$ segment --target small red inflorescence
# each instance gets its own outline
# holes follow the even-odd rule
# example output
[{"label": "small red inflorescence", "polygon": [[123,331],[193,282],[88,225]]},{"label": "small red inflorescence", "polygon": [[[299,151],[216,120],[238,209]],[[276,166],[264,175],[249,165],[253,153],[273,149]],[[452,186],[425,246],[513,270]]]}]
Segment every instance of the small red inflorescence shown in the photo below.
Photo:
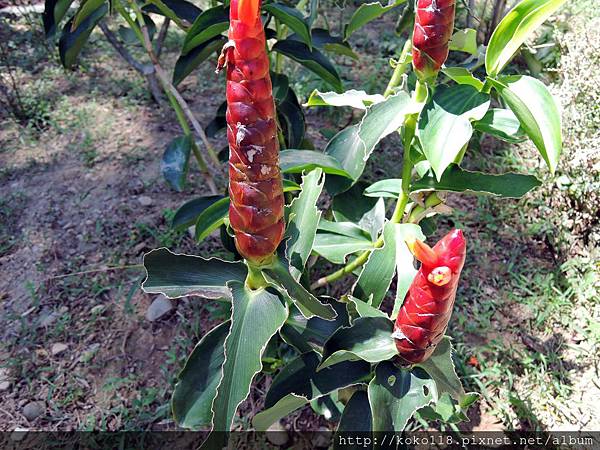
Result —
[{"label": "small red inflorescence", "polygon": [[427,80],[435,76],[448,57],[449,50],[448,45],[453,32],[455,13],[455,0],[417,0],[413,38],[413,66],[418,77],[422,80]]},{"label": "small red inflorescence", "polygon": [[453,230],[444,237],[432,248],[419,241],[415,241],[413,253],[417,259],[421,261],[421,266],[414,279],[405,298],[403,305],[396,320],[393,334],[400,357],[409,363],[419,363],[429,358],[444,335],[451,315],[456,295],[460,274],[464,264],[466,253],[466,243],[461,230]]},{"label": "small red inflorescence", "polygon": [[227,81],[227,133],[230,150],[229,167],[229,191],[231,200],[229,212],[230,223],[235,233],[236,246],[241,255],[249,261],[259,264],[271,256],[279,244],[284,234],[284,200],[279,163],[279,148],[275,110],[264,31],[260,17],[260,0],[232,0],[230,6],[229,42],[225,46],[219,62],[220,68],[226,65]]}]

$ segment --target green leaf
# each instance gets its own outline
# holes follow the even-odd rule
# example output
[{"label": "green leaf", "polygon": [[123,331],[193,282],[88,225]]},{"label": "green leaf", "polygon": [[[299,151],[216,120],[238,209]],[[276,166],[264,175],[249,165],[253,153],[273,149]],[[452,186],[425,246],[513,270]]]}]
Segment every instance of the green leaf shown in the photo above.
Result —
[{"label": "green leaf", "polygon": [[[424,240],[424,236],[419,226],[414,224],[396,224],[387,222],[384,229],[384,245],[371,253],[367,262],[364,266],[353,288],[353,294],[360,298],[371,299],[369,303],[376,308],[380,305],[388,291],[395,274],[399,259],[402,263],[398,271],[400,286],[404,288],[407,280],[409,285],[416,271],[412,267],[412,257],[404,241],[409,237]],[[405,292],[400,297],[404,298]]]},{"label": "green leaf", "polygon": [[337,71],[329,59],[314,47],[311,50],[307,45],[302,42],[291,39],[279,40],[272,48],[272,51],[278,52],[290,58],[303,65],[321,78],[337,91],[342,91],[343,88],[341,79]]},{"label": "green leaf", "polygon": [[369,95],[364,91],[358,91],[353,89],[340,94],[333,92],[327,92],[323,93],[316,90],[312,92],[308,100],[304,105],[308,107],[315,106],[334,106],[339,107],[344,106],[348,106],[359,109],[366,110],[367,107],[375,103],[380,103],[386,99],[380,94]]},{"label": "green leaf", "polygon": [[334,222],[321,218],[318,226],[318,230],[355,238],[361,239],[365,238],[370,239],[370,234],[366,231],[356,224],[351,222]]},{"label": "green leaf", "polygon": [[174,418],[178,426],[189,429],[197,429],[211,425],[213,412],[211,408],[222,373],[222,366],[225,359],[224,346],[225,340],[230,330],[230,320],[217,326],[207,333],[194,348],[187,360],[183,369],[178,376],[178,381],[175,386],[171,402]]},{"label": "green leaf", "polygon": [[366,215],[376,207],[378,200],[364,196],[363,192],[368,185],[366,182],[360,181],[349,189],[342,193],[334,197],[331,208],[335,221],[340,222],[352,222],[357,223],[361,222]]},{"label": "green leaf", "polygon": [[340,37],[331,35],[328,30],[320,28],[313,28],[311,32],[313,45],[328,52],[349,57],[356,60],[359,59],[358,55],[353,51],[349,43],[345,41]]},{"label": "green leaf", "polygon": [[337,313],[337,317],[333,320],[325,320],[318,317],[314,317],[310,319],[306,319],[302,313],[296,308],[292,306],[288,319],[280,331],[280,335],[288,344],[293,346],[302,353],[308,352],[314,350],[322,354],[322,348],[327,339],[340,327],[349,325],[349,320],[345,304],[338,302],[334,299],[330,299],[329,303]]},{"label": "green leaf", "polygon": [[354,393],[346,405],[344,411],[333,439],[333,450],[351,450],[366,449],[365,443],[355,444],[345,443],[340,437],[354,436],[357,432],[362,433],[371,431],[372,427],[373,414],[370,407],[367,392],[363,390],[359,390]]},{"label": "green leaf", "polygon": [[280,168],[283,173],[301,173],[305,171],[311,171],[317,168],[328,174],[334,174],[350,178],[350,176],[341,166],[337,159],[317,151],[289,149],[280,152]]},{"label": "green leaf", "polygon": [[192,138],[188,135],[184,135],[172,140],[166,148],[161,161],[161,171],[163,176],[169,185],[174,189],[179,192],[183,190],[188,171],[189,163],[189,158],[192,146]]},{"label": "green leaf", "polygon": [[454,81],[459,84],[469,85],[472,86],[479,91],[481,91],[484,85],[482,81],[473,76],[473,75],[468,69],[461,67],[446,67],[442,68],[442,72]]},{"label": "green leaf", "polygon": [[552,15],[566,0],[523,0],[514,7],[500,22],[494,31],[490,39],[486,52],[485,63],[486,71],[490,77],[494,77],[498,75],[520,47],[531,34],[538,27]]},{"label": "green leaf", "polygon": [[284,5],[280,3],[271,3],[263,5],[262,9],[270,14],[286,25],[297,34],[308,47],[310,49],[312,48],[311,31],[308,24],[299,10],[295,8]]},{"label": "green leaf", "polygon": [[225,341],[225,352],[226,358],[223,364],[222,376],[217,389],[217,394],[213,402],[212,408],[214,412],[213,421],[213,431],[229,431],[238,407],[248,396],[252,380],[262,367],[261,358],[267,344],[273,335],[280,329],[287,317],[287,308],[283,306],[278,296],[272,294],[265,289],[249,290],[241,282],[233,281],[228,284],[232,292],[232,309],[231,330]]},{"label": "green leaf", "polygon": [[465,52],[473,55],[477,55],[478,51],[477,38],[477,31],[473,29],[463,29],[455,33],[451,38],[449,44],[449,50]]},{"label": "green leaf", "polygon": [[373,431],[391,431],[400,432],[404,430],[408,421],[418,409],[423,407],[437,399],[436,387],[434,381],[421,369],[409,370],[399,368],[389,361],[385,361],[378,364],[375,371],[375,376],[371,381],[368,387],[368,393],[371,410],[376,412],[373,416]]},{"label": "green leaf", "polygon": [[213,203],[201,212],[197,217],[195,225],[195,238],[197,242],[201,242],[213,232],[223,225],[225,220],[228,216],[229,212],[230,201],[229,197],[225,197]]},{"label": "green leaf", "polygon": [[146,278],[142,284],[142,288],[146,293],[163,294],[170,298],[176,298],[195,295],[211,299],[230,298],[231,294],[226,284],[229,280],[236,280],[241,283],[245,281],[247,273],[246,266],[240,262],[228,262],[215,258],[206,259],[201,257],[174,253],[165,248],[160,248],[145,254],[143,263],[146,271]]},{"label": "green leaf", "polygon": [[493,195],[508,198],[520,198],[531,190],[541,185],[541,182],[535,176],[513,173],[508,173],[496,175],[464,170],[457,165],[452,163],[444,173],[440,181],[431,176],[426,176],[413,183],[411,188],[413,192],[417,191],[426,190],[465,192],[478,194]]},{"label": "green leaf", "polygon": [[216,202],[225,198],[224,196],[218,195],[213,195],[211,196],[204,196],[189,201],[183,204],[175,213],[171,226],[177,231],[183,231],[196,223],[199,215],[207,208]]},{"label": "green leaf", "polygon": [[330,305],[321,303],[314,295],[306,290],[296,279],[291,273],[288,261],[282,258],[275,260],[272,265],[263,269],[263,274],[268,281],[283,295],[298,308],[307,319],[316,316],[330,320],[334,319],[336,316],[335,310]]},{"label": "green leaf", "polygon": [[561,119],[559,107],[551,94],[542,82],[534,78],[526,76],[509,76],[495,80],[489,79],[494,87],[519,120],[523,129],[540,152],[551,172],[554,173],[562,150],[562,142]]},{"label": "green leaf", "polygon": [[[327,145],[324,152],[338,160],[343,168],[350,174],[355,182],[362,175],[368,158],[381,139],[399,129],[404,122],[406,115],[416,111],[415,104],[406,92],[401,91],[389,97],[385,101],[373,105],[368,108],[361,122],[344,129],[334,136]],[[343,192],[353,185],[352,181],[334,176],[328,178],[326,182],[326,189],[333,195]]]},{"label": "green leaf", "polygon": [[51,38],[55,33],[57,27],[64,18],[74,0],[46,0],[43,15],[43,21],[46,38]]},{"label": "green leaf", "polygon": [[229,28],[229,16],[228,9],[222,6],[218,6],[213,8],[208,9],[197,16],[189,30],[187,31],[182,48],[181,54],[186,55],[195,48],[208,41],[220,35]]},{"label": "green leaf", "polygon": [[436,385],[438,396],[446,393],[459,402],[461,402],[466,395],[462,385],[456,373],[452,357],[452,346],[448,337],[444,337],[437,347],[432,355],[426,361],[416,364],[425,370],[433,380]]},{"label": "green leaf", "polygon": [[346,26],[344,32],[344,39],[347,40],[350,35],[365,25],[381,16],[385,13],[406,1],[407,0],[393,0],[384,7],[381,2],[365,3],[361,4],[354,12],[349,22]]},{"label": "green leaf", "polygon": [[159,14],[169,18],[176,23],[180,23],[182,20],[191,25],[202,12],[202,10],[186,0],[160,0],[160,2],[153,0],[157,4],[150,3],[146,4],[142,9],[144,12]]},{"label": "green leaf", "polygon": [[402,179],[385,179],[374,183],[365,189],[364,196],[373,197],[397,198],[402,191],[401,187]]},{"label": "green leaf", "polygon": [[313,247],[314,252],[331,262],[337,264],[345,264],[347,255],[361,251],[372,249],[373,245],[372,241],[367,237],[361,238],[352,237],[331,233],[317,233],[315,239]]},{"label": "green leaf", "polygon": [[489,107],[490,103],[489,95],[481,93],[471,85],[456,85],[449,87],[440,87],[435,93],[431,102],[426,105],[420,116],[418,125],[419,139],[423,152],[439,180],[447,166],[452,163],[460,152],[470,139],[473,131],[470,121],[482,119]]},{"label": "green leaf", "polygon": [[[302,145],[305,135],[306,128],[304,114],[294,91],[288,86],[284,98],[280,101],[276,98],[276,110],[279,122],[281,126],[287,148],[296,148]],[[276,78],[280,79],[285,76],[279,74]],[[274,94],[278,93],[274,89]]]},{"label": "green leaf", "polygon": [[179,57],[175,64],[173,75],[173,84],[177,85],[187,77],[192,71],[213,54],[219,52],[225,43],[226,42],[226,38],[220,35],[218,35],[207,41],[206,41],[190,50],[188,53]]},{"label": "green leaf", "polygon": [[98,8],[89,14],[85,20],[83,20],[77,28],[73,29],[73,25],[74,17],[69,20],[64,27],[59,42],[59,52],[62,64],[66,68],[70,68],[75,65],[78,56],[82,48],[88,40],[91,33],[99,21],[105,16],[108,11],[108,4],[102,3]]},{"label": "green leaf", "polygon": [[394,323],[386,317],[362,317],[355,320],[349,328],[340,328],[328,339],[323,348],[323,358],[318,370],[344,361],[361,359],[370,363],[374,363],[390,359],[398,354],[394,339],[392,335]]},{"label": "green leaf", "polygon": [[408,248],[406,241],[408,237],[413,237],[424,242],[425,236],[420,226],[415,226],[411,228],[411,224],[401,224],[396,230],[396,249],[395,260],[397,276],[396,285],[396,292],[394,306],[390,317],[395,320],[404,301],[406,295],[417,272],[414,266],[414,258],[412,253]]},{"label": "green leaf", "polygon": [[347,298],[349,305],[349,310],[354,313],[353,308],[359,317],[380,317],[387,318],[386,313],[372,306],[368,303],[360,299],[354,297],[348,294]]},{"label": "green leaf", "polygon": [[370,234],[371,239],[374,241],[378,238],[380,232],[383,228],[385,220],[385,201],[381,198],[378,199],[373,208],[365,213],[358,222],[359,226]]},{"label": "green leaf", "polygon": [[73,21],[71,25],[71,30],[74,30],[79,27],[80,24],[102,6],[106,3],[106,0],[87,0],[82,3],[79,9],[74,16]]},{"label": "green leaf", "polygon": [[[311,251],[314,241],[321,213],[315,206],[323,188],[324,178],[322,171],[318,168],[302,176],[302,189],[299,195],[292,202],[289,207],[289,221],[286,228],[286,237],[288,237],[286,248],[286,256],[290,263],[290,270],[295,279],[299,280]],[[298,151],[300,153],[309,151]]]},{"label": "green leaf", "polygon": [[317,353],[309,352],[301,355],[286,365],[278,375],[274,378],[265,400],[265,410],[255,416],[253,420],[253,426],[259,431],[264,431],[273,423],[312,400],[323,396],[338,389],[359,383],[370,373],[370,365],[363,361],[347,361],[326,368],[317,372],[320,359]]},{"label": "green leaf", "polygon": [[481,120],[473,122],[473,127],[477,130],[491,135],[506,142],[513,143],[518,143],[523,141],[527,138],[521,125],[518,119],[510,109],[503,109],[491,108]]}]

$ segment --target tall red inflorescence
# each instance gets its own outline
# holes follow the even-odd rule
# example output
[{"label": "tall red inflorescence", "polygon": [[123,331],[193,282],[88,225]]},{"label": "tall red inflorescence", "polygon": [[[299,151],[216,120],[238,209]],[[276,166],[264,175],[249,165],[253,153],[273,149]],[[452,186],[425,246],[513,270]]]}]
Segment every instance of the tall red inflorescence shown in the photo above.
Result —
[{"label": "tall red inflorescence", "polygon": [[409,363],[419,363],[429,358],[444,335],[452,312],[461,271],[464,264],[466,253],[466,242],[461,230],[453,230],[444,237],[432,248],[419,241],[415,241],[413,253],[417,259],[421,261],[421,265],[408,291],[395,323],[393,335],[400,357]]},{"label": "tall red inflorescence", "polygon": [[260,18],[260,0],[232,0],[230,6],[229,42],[225,46],[219,62],[219,67],[226,65],[227,81],[227,135],[230,149],[229,168],[229,190],[231,202],[229,212],[230,223],[235,233],[236,246],[241,255],[252,263],[259,264],[268,259],[276,249],[284,235],[284,200],[279,163],[279,149],[275,111],[264,30]]},{"label": "tall red inflorescence", "polygon": [[455,13],[455,0],[417,0],[413,36],[413,66],[419,79],[424,81],[435,77],[448,57],[449,47],[449,41],[453,33]]}]

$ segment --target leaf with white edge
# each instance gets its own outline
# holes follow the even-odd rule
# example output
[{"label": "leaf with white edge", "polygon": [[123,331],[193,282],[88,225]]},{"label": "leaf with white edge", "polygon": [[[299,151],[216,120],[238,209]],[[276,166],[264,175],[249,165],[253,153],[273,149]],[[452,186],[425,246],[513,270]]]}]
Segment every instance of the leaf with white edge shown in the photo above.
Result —
[{"label": "leaf with white edge", "polygon": [[230,201],[229,197],[225,197],[213,203],[198,215],[195,225],[195,238],[197,242],[201,242],[224,223],[225,218],[228,217]]},{"label": "leaf with white edge", "polygon": [[370,363],[374,363],[390,359],[398,354],[394,339],[392,335],[394,324],[386,317],[362,317],[353,321],[352,325],[347,328],[340,328],[328,339],[323,348],[323,358],[318,370],[325,368],[344,361],[361,359]]},{"label": "leaf with white edge", "polygon": [[[404,262],[406,253],[410,254],[404,240],[408,238],[415,238],[423,240],[424,236],[419,226],[414,224],[395,224],[388,221],[384,229],[384,245],[371,253],[367,262],[364,266],[353,288],[353,294],[360,298],[371,298],[370,304],[374,307],[378,308],[388,291],[397,269],[398,258],[404,263],[398,272],[401,286],[404,286],[404,277],[412,274],[410,281],[414,275]],[[410,259],[412,263],[412,254]]]},{"label": "leaf with white edge", "polygon": [[473,55],[477,55],[478,51],[477,38],[477,31],[473,29],[464,29],[457,32],[451,37],[449,44],[449,50],[454,51],[459,51],[468,53]]},{"label": "leaf with white edge", "polygon": [[299,36],[306,45],[312,49],[311,31],[309,26],[302,14],[298,9],[279,3],[271,3],[263,5],[262,9],[270,14],[286,25]]},{"label": "leaf with white edge", "polygon": [[243,283],[246,278],[248,268],[241,262],[228,262],[215,258],[206,259],[201,257],[174,253],[165,248],[159,248],[151,251],[144,255],[143,263],[147,276],[141,286],[145,293],[162,294],[170,298],[177,298],[195,295],[210,299],[231,298],[231,293],[226,283],[231,280],[236,280]]},{"label": "leaf with white edge", "polygon": [[472,123],[474,129],[491,135],[506,142],[513,143],[520,143],[527,139],[527,137],[518,119],[510,109],[505,109],[491,108],[482,119]]},{"label": "leaf with white edge", "polygon": [[[362,175],[366,162],[378,143],[386,136],[398,130],[404,122],[405,116],[418,111],[418,106],[405,91],[401,91],[389,97],[385,101],[374,104],[368,108],[360,123],[353,125],[342,130],[332,138],[325,148],[324,152],[338,160],[343,168],[350,174],[355,182]],[[353,185],[352,181],[335,176],[326,179],[326,188],[330,194],[335,195],[345,191]]]},{"label": "leaf with white edge", "polygon": [[189,356],[184,367],[178,376],[178,381],[175,386],[171,401],[174,419],[180,427],[194,430],[211,425],[213,413],[211,408],[222,373],[222,366],[225,359],[224,344],[230,329],[230,320],[215,327],[202,337]]},{"label": "leaf with white edge", "polygon": [[396,292],[394,306],[390,318],[395,319],[398,314],[417,271],[414,267],[414,258],[406,243],[407,238],[415,238],[424,242],[425,236],[419,224],[409,228],[413,224],[400,224],[396,230],[396,249],[395,260],[397,277],[396,284]]},{"label": "leaf with white edge", "polygon": [[461,67],[446,67],[442,68],[442,72],[455,82],[459,84],[463,84],[472,86],[479,91],[481,91],[484,85],[484,83],[473,75],[468,69]]},{"label": "leaf with white edge", "polygon": [[304,288],[296,279],[290,271],[289,263],[281,255],[270,266],[263,268],[263,275],[287,300],[292,302],[302,313],[308,319],[317,316],[330,321],[336,317],[336,312],[330,305],[321,303],[315,296]]},{"label": "leaf with white edge", "polygon": [[317,372],[317,368],[320,362],[320,356],[315,352],[308,352],[299,356],[284,367],[278,375],[274,378],[265,400],[265,410],[255,416],[252,422],[254,427],[259,431],[264,431],[273,423],[314,399],[321,397],[341,388],[360,383],[370,374],[370,364],[363,361],[346,361],[324,369]]},{"label": "leaf with white edge", "polygon": [[435,177],[431,176],[426,176],[413,183],[410,189],[414,192],[428,190],[462,192],[486,195],[492,195],[507,198],[519,198],[523,196],[531,190],[541,185],[541,181],[534,176],[514,173],[494,174],[488,174],[480,172],[468,171],[455,164],[451,164],[444,173],[440,181],[437,181]]},{"label": "leaf with white edge", "polygon": [[481,92],[469,85],[457,85],[449,87],[444,86],[437,89],[431,102],[426,105],[419,118],[418,127],[419,140],[424,153],[439,180],[447,166],[452,163],[460,152],[470,139],[473,132],[471,120],[479,120],[484,116],[490,105],[490,96]]},{"label": "leaf with white edge", "polygon": [[333,222],[323,218],[319,222],[318,229],[319,231],[328,232],[344,236],[353,237],[360,239],[365,238],[370,238],[369,233],[354,223],[352,222]]},{"label": "leaf with white edge", "polygon": [[544,22],[566,2],[566,0],[523,0],[512,9],[506,15],[500,22],[494,31],[490,39],[486,52],[485,63],[486,71],[490,77],[494,77],[498,75],[529,36]]},{"label": "leaf with white edge", "polygon": [[541,81],[528,76],[507,76],[498,80],[488,79],[519,120],[523,129],[540,152],[552,173],[554,173],[557,166],[562,149],[562,134],[561,117],[558,105],[552,95]]},{"label": "leaf with white edge", "polygon": [[384,361],[377,365],[374,377],[369,384],[368,389],[369,402],[372,410],[377,412],[373,416],[373,431],[400,432],[404,430],[408,421],[417,410],[438,399],[435,382],[422,369],[409,370],[396,367],[392,362]]},{"label": "leaf with white edge", "polygon": [[59,53],[62,64],[65,68],[70,68],[75,65],[77,58],[83,47],[88,40],[91,33],[99,21],[107,14],[109,9],[107,3],[102,3],[99,7],[92,12],[81,22],[77,28],[73,29],[72,25],[74,17],[67,22],[63,28],[59,43]]},{"label": "leaf with white edge", "polygon": [[407,0],[393,0],[384,6],[381,2],[362,3],[354,12],[344,31],[344,39],[348,39],[350,35],[368,23],[376,19],[392,9],[405,2]]},{"label": "leaf with white edge", "polygon": [[182,55],[186,55],[195,48],[209,40],[221,34],[229,28],[229,14],[228,9],[222,6],[218,6],[206,10],[197,17],[190,28],[186,33],[181,52]]},{"label": "leaf with white edge", "polygon": [[175,23],[184,28],[193,23],[198,16],[198,15],[202,13],[202,10],[189,1],[181,0],[152,0],[153,3],[148,3],[141,8],[145,12],[158,14],[170,18]]},{"label": "leaf with white edge", "polygon": [[343,193],[336,195],[333,199],[331,207],[335,222],[350,222],[359,223],[363,217],[375,208],[378,201],[379,200],[362,195],[368,184],[367,182],[359,181]]},{"label": "leaf with white edge", "polygon": [[305,171],[311,171],[317,168],[328,174],[338,175],[348,178],[352,177],[344,170],[337,159],[318,151],[286,149],[280,152],[280,168],[283,173],[301,173]]},{"label": "leaf with white edge", "polygon": [[316,205],[318,199],[321,193],[323,187],[324,179],[323,173],[319,167],[302,177],[301,192],[292,202],[289,207],[289,214],[290,220],[286,227],[286,256],[290,263],[290,270],[295,279],[299,281],[307,260],[310,255],[321,214]]},{"label": "leaf with white edge", "polygon": [[349,325],[349,318],[346,309],[346,305],[333,299],[329,299],[329,303],[337,313],[337,317],[333,320],[325,320],[318,317],[314,317],[310,319],[306,319],[298,309],[294,307],[291,308],[290,313],[286,322],[280,331],[281,337],[290,345],[296,348],[299,352],[303,353],[311,351],[316,351],[322,354],[322,348],[327,339],[340,327]]},{"label": "leaf with white edge", "polygon": [[[347,298],[349,303],[360,317],[380,317],[387,318],[386,313],[372,306],[367,302],[349,295]],[[352,311],[352,309],[349,310]]]},{"label": "leaf with white edge", "polygon": [[359,91],[353,89],[340,94],[333,92],[320,92],[317,90],[313,91],[304,106],[308,107],[315,106],[333,106],[337,107],[348,106],[358,109],[366,110],[368,106],[384,101],[386,98],[379,94],[368,94],[364,91]]},{"label": "leaf with white edge", "polygon": [[359,227],[360,227],[370,233],[371,238],[374,242],[377,239],[379,234],[383,227],[385,220],[385,201],[381,198],[377,200],[377,201],[374,207],[369,211],[362,216],[358,223]]},{"label": "leaf with white edge", "polygon": [[438,345],[431,356],[423,362],[416,364],[426,371],[436,384],[438,394],[448,393],[453,398],[459,402],[463,401],[464,396],[466,395],[463,387],[456,373],[454,364],[452,358],[452,353],[453,349],[449,338],[445,336]]},{"label": "leaf with white edge", "polygon": [[361,251],[368,250],[373,248],[373,242],[367,237],[360,238],[347,236],[334,233],[322,233],[318,232],[315,237],[313,248],[314,252],[331,262],[337,264],[345,264],[347,255]]},{"label": "leaf with white edge", "polygon": [[373,197],[398,198],[399,194],[403,191],[401,187],[402,181],[401,179],[385,179],[374,183],[364,190],[364,196]]},{"label": "leaf with white edge", "polygon": [[285,321],[288,311],[277,296],[264,289],[252,290],[247,289],[242,282],[233,281],[228,284],[232,292],[232,309],[231,330],[225,341],[225,360],[222,367],[222,375],[212,407],[214,414],[212,423],[214,431],[229,431],[238,407],[248,396],[253,377],[262,369],[261,358],[267,344],[273,335],[278,331]]},{"label": "leaf with white edge", "polygon": [[333,439],[333,450],[355,450],[368,448],[368,444],[361,442],[358,444],[355,439],[351,445],[347,437],[354,436],[358,433],[370,432],[372,428],[372,420],[373,415],[369,403],[368,395],[365,390],[355,391],[346,405]]},{"label": "leaf with white edge", "polygon": [[336,69],[330,60],[317,49],[314,46],[311,50],[305,43],[288,38],[288,39],[278,41],[272,48],[272,51],[280,53],[290,58],[303,65],[317,75],[337,91],[343,91],[342,81]]},{"label": "leaf with white edge", "polygon": [[161,161],[161,171],[163,176],[169,185],[174,189],[179,192],[183,190],[188,171],[189,163],[189,158],[192,147],[192,138],[188,135],[184,135],[172,140],[166,148]]}]

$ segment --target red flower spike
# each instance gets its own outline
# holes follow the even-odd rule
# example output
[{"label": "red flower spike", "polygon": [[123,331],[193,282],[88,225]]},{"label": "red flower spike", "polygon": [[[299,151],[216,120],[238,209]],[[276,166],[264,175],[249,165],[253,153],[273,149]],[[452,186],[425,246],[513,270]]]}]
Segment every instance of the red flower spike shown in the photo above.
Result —
[{"label": "red flower spike", "polygon": [[396,341],[396,346],[400,356],[409,363],[419,363],[429,358],[444,335],[451,315],[456,295],[460,274],[464,264],[466,253],[466,243],[461,230],[453,230],[444,237],[432,248],[426,244],[416,240],[412,245],[415,256],[422,264],[413,281],[406,296],[395,323],[393,336]]},{"label": "red flower spike", "polygon": [[455,12],[455,0],[417,0],[413,38],[413,66],[419,79],[424,80],[434,78],[448,57],[448,44],[453,32]]},{"label": "red flower spike", "polygon": [[241,255],[249,261],[259,264],[271,256],[279,244],[284,234],[284,201],[279,163],[279,145],[277,137],[277,128],[264,31],[260,17],[260,0],[232,0],[230,6],[230,18],[229,39],[219,60],[218,70],[227,66],[227,134],[230,150],[229,165],[230,223],[235,233],[236,246]]}]

